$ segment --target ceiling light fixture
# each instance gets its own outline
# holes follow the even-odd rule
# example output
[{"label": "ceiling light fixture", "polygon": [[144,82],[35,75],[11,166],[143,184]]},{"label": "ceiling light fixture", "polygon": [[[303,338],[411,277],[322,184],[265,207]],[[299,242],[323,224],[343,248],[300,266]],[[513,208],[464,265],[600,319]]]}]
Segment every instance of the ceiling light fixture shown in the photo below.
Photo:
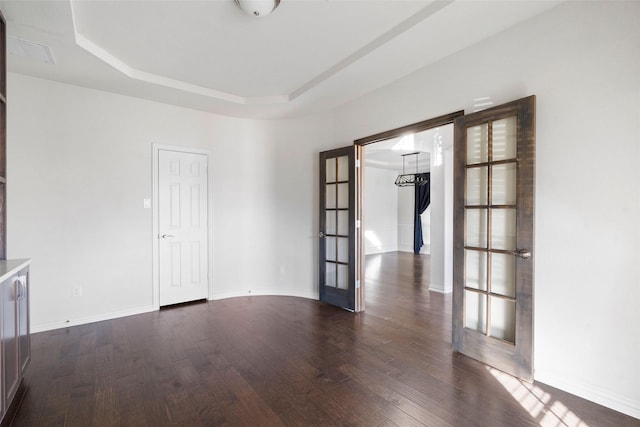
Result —
[{"label": "ceiling light fixture", "polygon": [[[395,181],[395,185],[400,187],[411,186],[420,186],[424,185],[429,184],[429,178],[426,177],[425,173],[419,173],[418,168],[419,156],[420,152],[415,152],[413,153],[402,154],[403,162],[403,173],[398,176]],[[405,162],[406,156],[415,156],[416,168],[416,172],[412,174],[410,172],[409,174],[405,173]]]},{"label": "ceiling light fixture", "polygon": [[260,17],[266,16],[272,12],[277,8],[280,3],[280,0],[235,0],[235,2],[240,9],[246,13],[253,16]]}]

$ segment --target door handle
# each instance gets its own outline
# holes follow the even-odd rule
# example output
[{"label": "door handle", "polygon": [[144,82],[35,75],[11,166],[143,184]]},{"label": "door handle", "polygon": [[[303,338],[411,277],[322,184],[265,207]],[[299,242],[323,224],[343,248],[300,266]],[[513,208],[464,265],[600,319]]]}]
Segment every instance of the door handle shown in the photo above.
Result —
[{"label": "door handle", "polygon": [[527,250],[523,249],[516,251],[510,251],[508,252],[522,259],[527,259],[531,257],[531,252]]},{"label": "door handle", "polygon": [[319,236],[320,238],[325,237],[324,233],[323,232],[319,232]]},{"label": "door handle", "polygon": [[160,236],[160,237],[164,239],[167,238],[171,237],[175,237],[174,235],[164,234]]},{"label": "door handle", "polygon": [[20,300],[21,298],[21,284],[19,278],[16,278],[14,282],[14,286],[15,300]]}]

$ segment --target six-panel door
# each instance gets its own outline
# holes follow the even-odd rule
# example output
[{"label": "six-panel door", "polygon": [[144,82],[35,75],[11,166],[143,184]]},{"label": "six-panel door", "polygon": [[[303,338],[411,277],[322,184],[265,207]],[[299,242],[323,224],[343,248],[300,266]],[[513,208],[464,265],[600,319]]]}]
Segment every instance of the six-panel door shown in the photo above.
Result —
[{"label": "six-panel door", "polygon": [[208,185],[207,156],[203,154],[190,153],[167,150],[159,150],[158,179],[159,256],[160,306],[207,298],[208,294]]}]

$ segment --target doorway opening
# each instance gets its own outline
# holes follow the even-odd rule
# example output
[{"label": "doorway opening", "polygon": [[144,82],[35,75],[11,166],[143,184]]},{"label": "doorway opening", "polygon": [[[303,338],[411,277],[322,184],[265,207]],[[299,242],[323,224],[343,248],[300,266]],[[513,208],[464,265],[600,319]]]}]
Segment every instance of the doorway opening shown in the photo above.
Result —
[{"label": "doorway opening", "polygon": [[[431,303],[442,305],[443,312],[450,316],[451,301],[453,264],[453,124],[449,123],[413,132],[405,131],[401,134],[367,144],[363,148],[363,243],[365,255],[364,281],[367,311],[384,315],[391,296],[411,312],[420,311]],[[416,185],[397,185],[399,174],[414,174],[426,177],[430,195],[430,202],[422,214],[415,212]],[[437,296],[438,302],[432,301],[429,290],[446,295]],[[420,227],[423,235],[420,240]]]},{"label": "doorway opening", "polygon": [[[355,311],[365,311],[364,301],[366,278],[363,236],[367,223],[363,213],[364,168],[360,166],[364,146],[408,134],[414,134],[453,123],[454,148],[452,157],[442,146],[430,156],[430,165],[443,164],[453,157],[453,198],[453,239],[448,246],[453,249],[453,296],[451,329],[453,346],[455,350],[527,381],[533,380],[533,239],[535,172],[535,95],[466,115],[462,111],[378,134],[355,141],[355,145],[320,153],[320,215],[319,288],[320,300],[332,303],[325,297],[327,288],[340,288],[345,298],[332,304]],[[446,275],[445,262],[435,264],[434,255],[441,253],[443,258],[452,252],[444,249],[440,252],[434,248],[434,230],[445,230],[446,226],[436,227],[432,208],[430,230],[430,289],[436,290],[437,282],[431,279],[440,265],[443,269],[442,279]],[[399,182],[418,182],[425,177],[398,177]],[[408,272],[406,268],[396,268],[396,281]],[[339,213],[350,221],[337,221]],[[421,191],[416,191],[416,201],[420,200]],[[414,250],[418,255],[421,244]]]}]

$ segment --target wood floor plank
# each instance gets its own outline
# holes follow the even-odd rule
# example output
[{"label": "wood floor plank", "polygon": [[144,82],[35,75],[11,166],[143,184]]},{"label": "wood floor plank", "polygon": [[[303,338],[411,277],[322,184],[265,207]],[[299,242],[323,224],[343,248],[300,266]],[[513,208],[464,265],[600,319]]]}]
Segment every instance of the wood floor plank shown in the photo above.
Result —
[{"label": "wood floor plank", "polygon": [[368,256],[365,286],[367,312],[355,314],[307,298],[255,296],[185,305],[146,314],[34,334],[32,340],[32,360],[25,379],[27,393],[12,425],[17,426],[124,426],[131,427],[196,426],[462,426],[556,426],[573,425],[625,427],[640,426],[640,421],[542,384],[523,384],[451,350],[451,296],[428,291],[429,257],[403,253]]}]

